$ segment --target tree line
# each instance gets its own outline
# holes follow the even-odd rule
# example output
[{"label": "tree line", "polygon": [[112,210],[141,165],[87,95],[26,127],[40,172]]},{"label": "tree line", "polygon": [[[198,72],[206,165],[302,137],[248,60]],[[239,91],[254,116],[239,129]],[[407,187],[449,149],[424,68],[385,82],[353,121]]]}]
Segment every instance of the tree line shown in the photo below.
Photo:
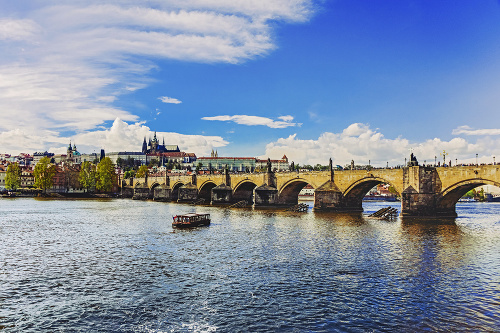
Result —
[{"label": "tree line", "polygon": [[[116,179],[115,169],[113,164],[109,157],[104,157],[99,163],[93,163],[86,161],[81,164],[78,176],[78,180],[85,192],[93,192],[95,191],[108,192],[112,189]],[[44,193],[54,185],[54,176],[57,174],[56,165],[52,163],[50,157],[43,157],[35,166],[33,171],[34,187],[43,190]],[[22,170],[18,163],[11,163],[7,168],[6,173],[5,184],[7,189],[15,191],[21,187],[21,182]]]}]

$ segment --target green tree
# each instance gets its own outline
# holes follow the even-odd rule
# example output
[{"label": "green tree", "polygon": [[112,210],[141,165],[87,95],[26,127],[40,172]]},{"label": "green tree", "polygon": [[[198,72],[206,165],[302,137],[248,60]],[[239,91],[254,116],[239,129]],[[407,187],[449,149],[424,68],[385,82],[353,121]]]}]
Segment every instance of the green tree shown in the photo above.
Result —
[{"label": "green tree", "polygon": [[33,173],[34,179],[34,183],[35,187],[42,189],[45,193],[48,188],[52,187],[53,183],[53,177],[55,176],[56,170],[55,165],[51,164],[49,157],[43,157],[36,165]]},{"label": "green tree", "polygon": [[480,191],[476,191],[476,200],[481,201],[481,202],[485,201],[484,188],[481,188]]},{"label": "green tree", "polygon": [[125,167],[126,165],[126,161],[120,157],[118,157],[116,161],[116,165],[121,168]]},{"label": "green tree", "polygon": [[388,190],[389,192],[397,197],[399,197],[399,193],[396,190],[391,184],[388,188]]},{"label": "green tree", "polygon": [[195,170],[197,175],[203,166],[202,162],[198,162],[197,166],[196,164],[196,168]]},{"label": "green tree", "polygon": [[17,190],[17,188],[19,188],[21,184],[21,169],[18,163],[12,163],[8,165],[6,172],[5,184],[7,189]]},{"label": "green tree", "polygon": [[106,157],[101,160],[97,166],[97,170],[96,172],[97,176],[96,187],[99,191],[106,192],[110,191],[113,187],[116,176],[113,164],[109,157]]},{"label": "green tree", "polygon": [[476,195],[476,191],[477,190],[473,189],[469,191],[463,196],[469,198],[474,198]]},{"label": "green tree", "polygon": [[142,178],[149,174],[149,171],[148,166],[144,165],[142,165],[138,170],[136,174],[137,179],[138,178]]},{"label": "green tree", "polygon": [[85,190],[87,192],[94,190],[96,186],[96,166],[88,161],[86,161],[82,163],[79,175],[79,181],[82,186]]},{"label": "green tree", "polygon": [[158,167],[160,163],[158,159],[154,158],[156,159],[152,159],[149,163],[149,167],[156,167],[154,166]]},{"label": "green tree", "polygon": [[130,171],[125,171],[124,175],[124,179],[127,179],[135,176],[135,172],[132,170],[128,170]]},{"label": "green tree", "polygon": [[324,166],[318,163],[318,164],[315,165],[314,168],[315,171],[321,171],[328,170],[328,166]]}]

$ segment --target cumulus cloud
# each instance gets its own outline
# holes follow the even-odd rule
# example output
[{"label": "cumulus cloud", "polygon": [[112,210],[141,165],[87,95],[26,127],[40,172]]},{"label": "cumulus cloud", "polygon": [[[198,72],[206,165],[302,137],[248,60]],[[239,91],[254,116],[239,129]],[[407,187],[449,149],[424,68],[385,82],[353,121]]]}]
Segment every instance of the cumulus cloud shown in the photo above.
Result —
[{"label": "cumulus cloud", "polygon": [[[98,152],[104,148],[106,152],[121,151],[141,151],[144,137],[148,138],[153,137],[154,133],[151,129],[142,122],[128,123],[118,118],[116,118],[110,128],[77,134],[69,137],[60,136],[60,133],[48,131],[38,134],[17,129],[0,133],[0,146],[7,146],[10,150],[1,153],[8,153],[17,154],[22,152],[30,154],[37,151],[43,151],[47,150],[54,153],[64,153],[70,141],[77,144],[77,148],[80,152],[85,153]],[[228,142],[219,136],[189,135],[171,132],[157,132],[157,136],[160,140],[164,139],[166,144],[174,144],[179,146],[183,151],[196,153],[199,157],[209,154],[212,149],[226,146]]]},{"label": "cumulus cloud", "polygon": [[477,136],[496,135],[500,135],[500,129],[474,129],[468,126],[460,126],[452,131],[452,134],[457,135],[468,135]]},{"label": "cumulus cloud", "polygon": [[[58,0],[11,3],[8,10],[0,13],[0,130],[8,133],[19,128],[28,133],[50,131],[73,131],[83,134],[117,118],[130,122],[140,121],[139,115],[114,105],[120,96],[146,87],[151,82],[149,75],[156,66],[155,59],[169,59],[209,63],[239,63],[267,54],[276,47],[273,40],[273,22],[302,22],[308,20],[313,10],[312,0],[270,0],[265,2],[254,0],[179,0],[166,1],[154,0],[140,2],[129,0],[93,0],[81,1]],[[176,103],[180,101],[166,97],[162,101],[166,103]]]},{"label": "cumulus cloud", "polygon": [[200,118],[204,120],[215,121],[230,121],[238,124],[252,126],[257,126],[257,125],[270,127],[271,128],[283,128],[290,127],[301,126],[301,123],[292,123],[294,117],[289,115],[285,116],[277,117],[281,120],[274,120],[270,118],[257,116],[243,115],[236,115],[232,116],[226,115],[220,115],[222,116],[204,117]]},{"label": "cumulus cloud", "polygon": [[182,103],[181,101],[175,98],[167,97],[168,96],[159,97],[159,98],[163,103],[172,104],[178,104]]},{"label": "cumulus cloud", "polygon": [[389,139],[377,130],[372,129],[366,124],[356,123],[349,126],[339,133],[324,132],[316,139],[306,140],[298,138],[295,133],[286,138],[281,138],[266,145],[265,154],[261,158],[273,157],[277,158],[286,154],[290,161],[297,163],[314,165],[318,164],[327,165],[329,158],[333,158],[334,164],[343,165],[349,164],[352,159],[357,164],[363,165],[370,163],[375,166],[385,166],[388,161],[390,166],[403,165],[411,150],[421,163],[433,164],[435,160],[442,161],[442,151],[446,150],[446,161],[451,160],[454,165],[457,158],[458,163],[475,163],[475,153],[479,154],[479,162],[492,163],[492,156],[500,155],[500,139],[483,138],[474,142],[469,142],[462,138],[456,138],[446,141],[436,138],[422,142],[411,142],[407,139],[400,137]]}]

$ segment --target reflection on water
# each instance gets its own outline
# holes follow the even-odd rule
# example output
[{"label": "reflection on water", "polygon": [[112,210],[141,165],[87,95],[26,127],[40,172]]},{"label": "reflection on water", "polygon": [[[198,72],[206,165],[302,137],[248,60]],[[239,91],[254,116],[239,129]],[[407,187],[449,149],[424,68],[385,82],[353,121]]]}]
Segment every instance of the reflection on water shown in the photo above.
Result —
[{"label": "reflection on water", "polygon": [[[194,332],[274,331],[345,332],[388,331],[496,331],[500,324],[500,204],[457,204],[459,218],[450,220],[418,219],[377,220],[362,214],[296,213],[273,210],[230,209],[127,200],[91,200],[65,201],[24,199],[6,200],[0,199],[0,280],[0,327],[6,332],[77,331]],[[171,227],[172,216],[188,212],[208,212],[213,217],[210,227],[174,231]],[[364,203],[365,213],[372,213],[388,203]]]}]

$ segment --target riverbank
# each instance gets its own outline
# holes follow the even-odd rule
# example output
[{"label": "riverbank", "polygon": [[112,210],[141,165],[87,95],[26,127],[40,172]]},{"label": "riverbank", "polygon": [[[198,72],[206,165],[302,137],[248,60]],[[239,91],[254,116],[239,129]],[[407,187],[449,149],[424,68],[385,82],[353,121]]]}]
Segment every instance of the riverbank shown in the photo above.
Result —
[{"label": "riverbank", "polygon": [[36,198],[34,197],[41,198],[66,199],[85,199],[108,198],[118,198],[119,196],[118,194],[96,193],[37,193],[10,192],[5,194],[0,195],[1,198],[31,198],[29,197]]}]

